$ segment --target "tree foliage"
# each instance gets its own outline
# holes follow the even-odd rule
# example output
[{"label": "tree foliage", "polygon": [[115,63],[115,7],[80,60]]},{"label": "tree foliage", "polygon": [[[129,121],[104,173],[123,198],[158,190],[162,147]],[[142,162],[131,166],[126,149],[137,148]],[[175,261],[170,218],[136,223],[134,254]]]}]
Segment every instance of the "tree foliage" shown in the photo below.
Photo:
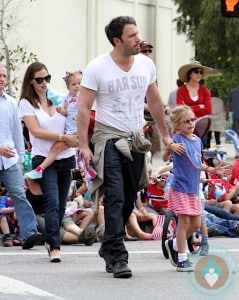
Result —
[{"label": "tree foliage", "polygon": [[178,17],[174,19],[177,25],[177,32],[186,34],[187,38],[192,42],[196,50],[195,55],[195,59],[200,61],[204,64],[209,66],[222,73],[222,77],[226,82],[227,90],[234,86],[238,81],[239,76],[238,72],[239,60],[239,29],[238,31],[239,23],[239,18],[229,18],[221,16],[221,1],[203,0],[195,0],[191,1],[185,0],[173,0],[177,6]]},{"label": "tree foliage", "polygon": [[8,93],[14,96],[19,87],[20,81],[18,72],[20,68],[24,64],[29,64],[37,59],[35,54],[27,51],[27,48],[22,45],[19,45],[15,43],[11,42],[12,34],[11,34],[13,30],[19,29],[19,22],[17,14],[19,7],[20,3],[15,0],[0,0],[0,50],[1,48],[0,57],[0,62],[6,66],[8,71]]}]

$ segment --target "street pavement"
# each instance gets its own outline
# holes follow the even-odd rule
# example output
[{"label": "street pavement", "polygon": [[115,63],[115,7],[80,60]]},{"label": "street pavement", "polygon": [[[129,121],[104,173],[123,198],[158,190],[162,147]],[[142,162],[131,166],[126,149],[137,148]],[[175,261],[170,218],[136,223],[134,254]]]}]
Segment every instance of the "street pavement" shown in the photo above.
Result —
[{"label": "street pavement", "polygon": [[[2,247],[0,251],[0,259],[1,263],[0,270],[0,299],[3,300],[64,300],[79,300],[120,300],[124,299],[131,300],[154,300],[163,299],[172,300],[177,299],[181,300],[210,299],[220,299],[219,296],[215,298],[214,291],[208,286],[205,292],[198,291],[189,280],[193,273],[184,273],[176,272],[174,267],[170,264],[169,260],[164,258],[161,249],[161,241],[131,241],[125,243],[129,253],[129,265],[133,273],[133,277],[128,279],[116,279],[110,274],[106,273],[104,269],[105,265],[103,260],[98,255],[98,251],[100,244],[96,243],[91,246],[77,245],[62,246],[62,263],[50,263],[44,246],[37,246],[30,250],[23,250],[19,247],[5,248]],[[223,299],[237,299],[238,295],[238,289],[234,287],[239,283],[238,278],[239,266],[238,268],[239,255],[238,238],[231,238],[218,237],[209,239],[210,249],[210,255],[219,254],[223,254],[228,257],[232,256],[235,261],[232,266],[228,268],[235,278],[235,285],[231,284],[226,293]],[[190,259],[194,262],[201,257],[190,254]],[[220,249],[223,244],[225,248]]]},{"label": "street pavement", "polygon": [[[5,248],[0,246],[0,300],[18,300],[39,299],[50,300],[59,299],[71,300],[75,299],[86,300],[119,300],[125,299],[132,300],[177,299],[181,300],[208,299],[237,299],[238,293],[235,287],[239,282],[239,250],[237,238],[216,237],[209,239],[210,249],[210,259],[207,263],[218,262],[219,267],[210,267],[204,277],[204,284],[202,289],[195,281],[200,274],[204,274],[204,266],[201,271],[188,274],[179,273],[162,254],[161,241],[135,241],[126,242],[126,246],[129,252],[129,264],[133,272],[133,277],[129,279],[115,279],[112,275],[105,272],[104,267],[104,261],[97,255],[100,244],[96,243],[89,247],[82,245],[62,245],[62,263],[50,263],[44,246],[37,246],[30,250],[23,250],[19,247]],[[222,147],[227,151],[227,161],[234,161],[235,151],[233,144],[223,142]],[[202,263],[206,264],[199,256],[190,254],[191,259],[198,270]],[[224,275],[228,279],[221,283]],[[225,263],[220,265],[220,258]],[[219,289],[214,289],[218,283]],[[161,162],[159,157],[157,164]]]}]

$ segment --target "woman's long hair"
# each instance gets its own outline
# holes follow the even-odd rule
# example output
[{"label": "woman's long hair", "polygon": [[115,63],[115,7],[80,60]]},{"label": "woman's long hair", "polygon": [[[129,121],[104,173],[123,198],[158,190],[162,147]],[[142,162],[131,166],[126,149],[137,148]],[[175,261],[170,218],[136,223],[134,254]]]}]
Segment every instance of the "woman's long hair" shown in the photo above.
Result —
[{"label": "woman's long hair", "polygon": [[46,66],[42,63],[38,62],[34,62],[28,67],[25,73],[22,85],[20,99],[26,98],[24,99],[26,99],[30,102],[33,107],[38,108],[39,108],[38,103],[40,101],[39,97],[35,91],[35,90],[32,84],[31,85],[31,80],[35,77],[35,73],[44,69],[48,72],[48,70]]}]

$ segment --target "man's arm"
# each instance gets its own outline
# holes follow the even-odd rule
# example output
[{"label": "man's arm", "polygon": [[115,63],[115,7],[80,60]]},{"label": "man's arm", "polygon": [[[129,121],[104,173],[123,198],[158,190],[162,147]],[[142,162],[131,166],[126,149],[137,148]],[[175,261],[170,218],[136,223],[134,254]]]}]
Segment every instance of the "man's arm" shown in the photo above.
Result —
[{"label": "man's arm", "polygon": [[164,108],[164,105],[156,84],[157,83],[152,83],[148,88],[146,95],[148,107],[151,114],[158,126],[162,136],[164,144],[167,146],[167,145],[172,143],[173,142],[168,131],[166,124]]},{"label": "man's arm", "polygon": [[89,148],[88,133],[88,129],[90,121],[90,114],[96,95],[96,91],[81,86],[80,89],[80,101],[78,102],[77,123],[79,139],[80,150],[83,151],[85,160],[88,165],[89,161],[93,158],[93,155]]}]

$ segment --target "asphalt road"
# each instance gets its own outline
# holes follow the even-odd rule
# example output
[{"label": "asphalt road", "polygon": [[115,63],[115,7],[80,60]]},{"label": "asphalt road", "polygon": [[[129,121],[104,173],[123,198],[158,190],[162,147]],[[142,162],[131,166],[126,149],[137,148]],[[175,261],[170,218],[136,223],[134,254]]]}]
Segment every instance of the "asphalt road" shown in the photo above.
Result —
[{"label": "asphalt road", "polygon": [[[89,247],[81,245],[62,246],[62,262],[57,264],[50,263],[43,245],[30,250],[23,250],[19,247],[5,248],[0,246],[0,299],[8,300],[12,299],[17,300],[40,299],[51,300],[58,299],[73,300],[71,299],[120,300],[125,299],[129,300],[180,299],[186,300],[190,299],[238,299],[238,293],[234,286],[239,284],[239,244],[237,238],[210,238],[210,256],[204,260],[196,255],[189,254],[196,267],[194,273],[178,273],[168,260],[164,258],[161,249],[161,241],[148,241],[126,242],[129,253],[129,265],[133,272],[133,277],[129,279],[114,279],[112,274],[107,274],[104,270],[104,262],[98,255],[99,243]],[[223,143],[229,162],[235,158],[235,149],[233,144]],[[160,162],[160,157],[156,160],[157,166]],[[211,264],[216,262],[216,266]]]},{"label": "asphalt road", "polygon": [[[220,289],[212,289],[209,285],[201,287],[194,284],[192,280],[198,272],[190,273],[179,273],[163,256],[161,249],[161,241],[143,241],[125,242],[129,253],[129,265],[133,272],[133,277],[129,279],[117,279],[104,271],[104,261],[98,256],[99,242],[89,247],[82,245],[62,246],[62,263],[50,263],[44,246],[37,246],[30,250],[23,250],[19,247],[5,248],[1,247],[0,252],[0,275],[0,299],[8,300],[12,299],[17,300],[40,299],[51,300],[58,299],[73,300],[71,299],[120,300],[125,299],[129,300],[164,299],[215,299],[215,291],[218,300],[222,295],[224,299],[237,299],[238,295],[237,289],[233,289],[233,284],[238,286],[239,280],[239,250],[237,238],[218,238],[209,238],[210,248],[210,255],[205,259],[215,259],[215,255],[225,261],[224,266],[219,263],[219,268],[222,272],[218,272],[220,279],[229,274]],[[204,258],[195,255],[189,254],[197,269]],[[217,275],[209,271],[205,276],[209,276],[209,284]]]}]

